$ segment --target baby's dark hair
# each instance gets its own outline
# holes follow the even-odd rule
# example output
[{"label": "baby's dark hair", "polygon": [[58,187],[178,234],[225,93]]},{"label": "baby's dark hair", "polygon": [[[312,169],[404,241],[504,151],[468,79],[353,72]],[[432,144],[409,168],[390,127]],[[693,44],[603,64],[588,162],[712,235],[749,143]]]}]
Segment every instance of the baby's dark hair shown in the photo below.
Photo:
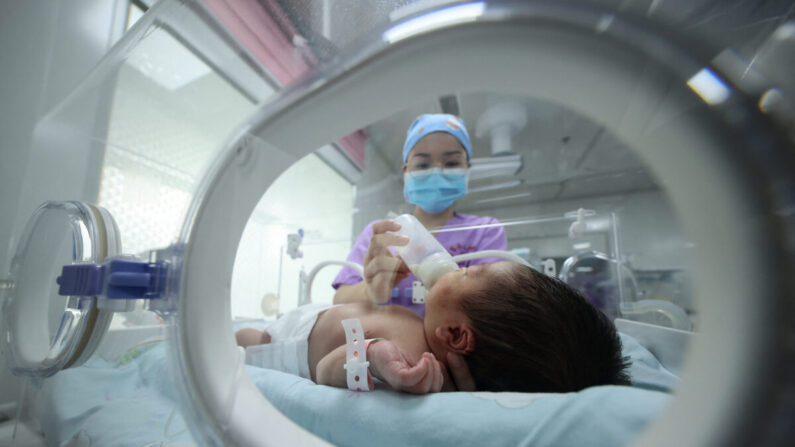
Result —
[{"label": "baby's dark hair", "polygon": [[631,382],[626,371],[630,360],[622,356],[621,343],[614,325],[611,320],[574,289],[561,281],[519,264],[512,264],[506,272],[501,272],[491,280],[487,289],[466,296],[462,302],[463,310],[471,321],[475,335],[475,348],[465,358],[479,390],[492,391],[544,392],[571,392],[598,385],[627,385]]}]

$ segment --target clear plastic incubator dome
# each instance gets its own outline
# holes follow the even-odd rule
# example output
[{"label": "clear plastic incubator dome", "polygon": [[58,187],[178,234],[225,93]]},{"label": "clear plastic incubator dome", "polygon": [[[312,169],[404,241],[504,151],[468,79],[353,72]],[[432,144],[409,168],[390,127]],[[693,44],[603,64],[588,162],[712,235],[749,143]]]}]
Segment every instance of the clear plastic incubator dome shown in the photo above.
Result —
[{"label": "clear plastic incubator dome", "polygon": [[[794,402],[780,389],[791,389],[793,311],[793,88],[791,68],[782,62],[795,46],[793,26],[773,5],[767,14],[782,19],[732,34],[732,23],[708,20],[710,9],[685,12],[666,2],[441,2],[162,1],[144,13],[133,1],[129,31],[76,90],[37,124],[16,227],[20,235],[10,272],[3,272],[1,344],[8,368],[27,378],[19,400],[19,422],[54,445],[433,445],[737,445],[785,443],[793,430],[785,423]],[[323,313],[355,287],[371,287],[380,266],[370,262],[378,254],[403,260],[374,302],[410,309],[417,320],[441,293],[435,286],[444,276],[487,271],[485,265],[506,261],[534,278],[571,288],[614,323],[629,365],[629,385],[591,387],[571,393],[491,393],[470,389],[445,371],[444,380],[462,391],[415,396],[378,388],[372,394],[316,384],[310,335]],[[453,115],[466,127],[468,148],[456,123],[446,132],[461,141],[415,165],[411,146],[402,153],[411,123],[427,112]],[[465,177],[466,188],[453,205],[435,213],[408,201],[406,173],[418,169]],[[240,346],[243,332],[258,334],[256,346],[272,345],[287,362],[308,365],[309,378],[256,365],[254,350]],[[387,218],[397,221],[413,253],[392,242],[372,251],[380,239],[373,226]],[[297,350],[276,335],[299,327],[306,333]],[[42,178],[43,166],[63,166],[64,178]],[[501,319],[495,326],[516,329],[518,317]]]}]

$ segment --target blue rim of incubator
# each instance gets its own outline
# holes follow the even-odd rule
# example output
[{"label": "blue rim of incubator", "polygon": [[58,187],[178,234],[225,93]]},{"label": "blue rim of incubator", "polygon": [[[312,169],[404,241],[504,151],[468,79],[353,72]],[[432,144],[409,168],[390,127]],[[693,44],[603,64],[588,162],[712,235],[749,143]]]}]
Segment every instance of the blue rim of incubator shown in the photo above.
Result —
[{"label": "blue rim of incubator", "polygon": [[63,369],[83,364],[93,353],[110,324],[113,313],[99,308],[96,296],[61,296],[58,292],[57,278],[64,265],[101,263],[106,257],[115,255],[121,251],[118,227],[109,213],[100,207],[77,201],[51,202],[42,204],[29,219],[12,260],[7,282],[0,300],[2,307],[0,346],[14,374],[48,378]]}]

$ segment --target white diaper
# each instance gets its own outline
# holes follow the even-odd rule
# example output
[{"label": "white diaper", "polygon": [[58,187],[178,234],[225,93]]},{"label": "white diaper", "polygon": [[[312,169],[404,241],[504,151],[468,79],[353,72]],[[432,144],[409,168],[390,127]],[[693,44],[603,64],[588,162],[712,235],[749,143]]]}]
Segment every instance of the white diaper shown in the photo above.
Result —
[{"label": "white diaper", "polygon": [[271,337],[271,343],[246,347],[246,363],[255,366],[278,370],[311,379],[308,361],[308,338],[320,313],[334,306],[330,304],[314,303],[301,306],[283,316],[265,328]]}]

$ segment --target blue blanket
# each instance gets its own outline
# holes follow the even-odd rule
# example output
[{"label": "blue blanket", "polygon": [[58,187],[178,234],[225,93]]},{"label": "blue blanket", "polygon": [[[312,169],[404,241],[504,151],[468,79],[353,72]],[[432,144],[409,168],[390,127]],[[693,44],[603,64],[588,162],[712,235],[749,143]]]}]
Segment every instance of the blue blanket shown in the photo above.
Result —
[{"label": "blue blanket", "polygon": [[[416,396],[386,391],[363,393],[317,385],[306,379],[272,370],[247,367],[249,373],[264,395],[281,411],[303,427],[337,445],[454,445],[613,446],[627,444],[671,398],[664,390],[669,390],[678,379],[660,365],[653,356],[634,340],[624,335],[624,352],[633,359],[632,374],[635,387],[595,387],[577,393],[551,394],[461,392]],[[95,357],[79,368],[64,371],[45,381],[39,396],[39,413],[48,443],[55,446],[74,437],[98,446],[139,446],[154,443],[193,443],[178,407],[177,399],[166,368],[166,347],[159,341],[130,351],[116,363]]]}]

